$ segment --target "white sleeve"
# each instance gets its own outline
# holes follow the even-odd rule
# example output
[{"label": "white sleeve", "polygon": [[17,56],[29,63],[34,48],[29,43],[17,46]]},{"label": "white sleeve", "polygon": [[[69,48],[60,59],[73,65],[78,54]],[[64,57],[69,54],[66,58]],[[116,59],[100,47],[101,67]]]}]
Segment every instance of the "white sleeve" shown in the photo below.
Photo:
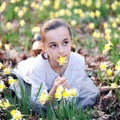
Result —
[{"label": "white sleeve", "polygon": [[96,99],[99,95],[100,94],[98,89],[93,82],[87,75],[85,71],[85,61],[83,57],[82,58],[79,62],[81,63],[78,64],[77,62],[79,69],[77,70],[76,68],[75,72],[74,70],[72,76],[74,80],[74,83],[73,84],[75,88],[77,88],[78,97],[79,105],[77,106],[82,107],[84,107],[93,105],[96,101]]},{"label": "white sleeve", "polygon": [[[45,68],[42,67],[44,66],[37,65],[32,69],[31,70],[29,73],[29,78],[31,82],[31,87],[32,85],[31,90],[31,98],[33,101],[36,100],[38,101],[40,96],[41,92],[46,91],[47,91],[48,88],[47,87],[45,83],[46,76],[45,73],[46,75]],[[42,87],[40,91],[39,90],[42,83]]]}]

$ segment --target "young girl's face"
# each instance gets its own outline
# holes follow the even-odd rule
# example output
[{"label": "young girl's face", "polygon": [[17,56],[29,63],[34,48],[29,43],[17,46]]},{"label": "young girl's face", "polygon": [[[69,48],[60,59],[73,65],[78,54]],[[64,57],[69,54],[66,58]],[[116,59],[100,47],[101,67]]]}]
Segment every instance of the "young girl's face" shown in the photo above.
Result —
[{"label": "young girl's face", "polygon": [[62,26],[55,29],[51,30],[49,30],[49,31],[45,33],[45,41],[44,45],[45,51],[48,55],[49,57],[49,62],[53,64],[58,64],[57,61],[57,59],[61,56],[67,57],[66,58],[68,61],[69,59],[69,58],[71,50],[72,42],[70,34],[67,28]]}]

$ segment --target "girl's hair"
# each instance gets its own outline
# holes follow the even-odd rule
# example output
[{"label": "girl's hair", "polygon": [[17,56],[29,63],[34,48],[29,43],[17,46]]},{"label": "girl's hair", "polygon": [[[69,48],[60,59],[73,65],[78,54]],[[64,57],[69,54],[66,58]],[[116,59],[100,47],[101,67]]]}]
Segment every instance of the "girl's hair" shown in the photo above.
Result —
[{"label": "girl's hair", "polygon": [[[54,19],[50,20],[44,23],[40,30],[40,35],[41,41],[44,45],[45,39],[45,33],[46,33],[51,30],[53,30],[60,27],[66,27],[68,30],[71,37],[71,41],[72,40],[72,36],[71,31],[69,26],[66,22],[65,20],[61,19]],[[41,50],[38,51],[38,53],[42,53],[41,54],[44,59],[48,59],[46,58],[45,58],[44,54],[44,50],[42,47]],[[37,56],[37,54],[34,55]]]},{"label": "girl's hair", "polygon": [[60,27],[66,27],[68,30],[72,40],[72,36],[71,31],[69,26],[66,22],[65,20],[61,19],[53,19],[48,21],[41,27],[41,31],[40,34],[43,44],[45,41],[45,33],[51,30],[53,30]]}]

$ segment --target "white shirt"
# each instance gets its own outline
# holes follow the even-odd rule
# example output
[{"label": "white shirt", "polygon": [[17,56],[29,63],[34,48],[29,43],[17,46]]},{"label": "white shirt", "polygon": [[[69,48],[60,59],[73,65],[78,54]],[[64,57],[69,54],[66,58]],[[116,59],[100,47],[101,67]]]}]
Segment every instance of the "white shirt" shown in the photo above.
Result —
[{"label": "white shirt", "polygon": [[[50,66],[48,60],[44,60],[41,55],[39,55],[35,58],[28,58],[28,59],[23,61],[19,63],[17,69],[15,69],[15,72],[24,79],[24,81],[31,84],[32,85],[32,89],[31,96],[32,100],[35,100],[39,89],[42,82],[42,88],[40,93],[47,90],[48,91],[51,89],[55,79],[59,76],[59,74],[54,72]],[[99,95],[99,91],[92,81],[87,76],[84,69],[85,69],[85,62],[84,57],[76,53],[72,52],[71,53],[68,65],[65,71],[64,75],[66,78],[71,88],[76,88],[77,90],[77,96],[81,97],[82,100],[81,105],[87,104],[86,102],[93,104],[95,101],[96,96]],[[39,97],[38,98],[39,100]],[[86,100],[88,101],[85,101]]]}]

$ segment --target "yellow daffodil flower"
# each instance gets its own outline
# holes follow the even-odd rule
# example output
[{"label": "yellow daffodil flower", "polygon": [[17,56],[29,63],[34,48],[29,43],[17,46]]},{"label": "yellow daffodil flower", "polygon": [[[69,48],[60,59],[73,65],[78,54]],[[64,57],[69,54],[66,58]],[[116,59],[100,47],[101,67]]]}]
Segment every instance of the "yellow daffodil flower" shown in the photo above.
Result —
[{"label": "yellow daffodil flower", "polygon": [[107,62],[103,62],[102,64],[101,62],[100,69],[103,70],[107,70],[105,69],[109,66],[105,63]]},{"label": "yellow daffodil flower", "polygon": [[2,2],[1,6],[0,7],[0,13],[1,13],[5,10],[7,5],[6,2]]},{"label": "yellow daffodil flower", "polygon": [[90,29],[94,29],[95,27],[94,23],[90,23],[89,26]]},{"label": "yellow daffodil flower", "polygon": [[118,84],[114,83],[111,83],[111,87],[114,88],[118,88]]},{"label": "yellow daffodil flower", "polygon": [[95,12],[95,16],[98,17],[99,17],[101,13],[99,12],[101,11],[96,10]]},{"label": "yellow daffodil flower", "polygon": [[73,88],[69,90],[71,95],[71,97],[73,97],[77,96],[77,92],[76,89]]},{"label": "yellow daffodil flower", "polygon": [[2,69],[4,67],[1,61],[0,63],[0,69]]},{"label": "yellow daffodil flower", "polygon": [[51,1],[49,0],[44,0],[42,4],[44,5],[42,6],[46,6],[46,7],[50,5]]},{"label": "yellow daffodil flower", "polygon": [[39,33],[40,31],[40,27],[36,27],[38,26],[34,27],[31,29],[32,33]]},{"label": "yellow daffodil flower", "polygon": [[0,40],[0,48],[2,48],[2,42]]},{"label": "yellow daffodil flower", "polygon": [[13,83],[17,82],[17,80],[10,76],[8,79],[8,84],[15,84]]},{"label": "yellow daffodil flower", "polygon": [[11,22],[7,22],[6,24],[6,28],[9,30],[12,29],[12,23]]},{"label": "yellow daffodil flower", "polygon": [[41,95],[39,100],[41,104],[45,104],[50,98],[49,94],[47,92],[43,92]]},{"label": "yellow daffodil flower", "polygon": [[6,51],[10,51],[11,44],[5,44],[4,46]]},{"label": "yellow daffodil flower", "polygon": [[54,96],[57,100],[58,98],[58,101],[61,100],[62,96],[62,93],[60,92],[56,92]]},{"label": "yellow daffodil flower", "polygon": [[61,0],[55,0],[54,3],[54,9],[59,9],[60,1]]},{"label": "yellow daffodil flower", "polygon": [[111,76],[113,72],[111,71],[113,70],[109,69],[107,71],[107,75],[110,76]]},{"label": "yellow daffodil flower", "polygon": [[13,120],[22,120],[23,116],[20,111],[16,110],[13,109],[10,113],[11,115]]},{"label": "yellow daffodil flower", "polygon": [[6,75],[10,74],[10,70],[8,68],[4,68],[3,70],[4,74],[8,74]]},{"label": "yellow daffodil flower", "polygon": [[105,34],[107,34],[107,35],[111,33],[111,29],[107,28],[106,30],[105,28]]},{"label": "yellow daffodil flower", "polygon": [[101,34],[100,36],[100,32],[96,31],[94,31],[92,35],[93,37],[98,39],[99,37],[100,39]]},{"label": "yellow daffodil flower", "polygon": [[19,10],[18,13],[18,15],[20,18],[23,17],[24,13],[22,10]]},{"label": "yellow daffodil flower", "polygon": [[61,92],[62,93],[64,89],[63,86],[59,85],[56,89],[56,92]]},{"label": "yellow daffodil flower", "polygon": [[108,27],[108,23],[105,22],[103,25],[106,30]]},{"label": "yellow daffodil flower", "polygon": [[71,97],[70,91],[67,89],[65,89],[62,94],[63,98],[67,98]]},{"label": "yellow daffodil flower", "polygon": [[6,87],[3,81],[1,79],[0,81],[0,92],[2,92]]},{"label": "yellow daffodil flower", "polygon": [[67,61],[66,57],[62,56],[58,58],[57,61],[58,62],[60,66],[64,65]]},{"label": "yellow daffodil flower", "polygon": [[20,23],[19,23],[22,28],[25,24],[25,21],[24,20],[20,20]]},{"label": "yellow daffodil flower", "polygon": [[5,110],[6,109],[10,107],[11,107],[11,105],[7,99],[3,99],[5,100],[0,100],[0,107]]}]

